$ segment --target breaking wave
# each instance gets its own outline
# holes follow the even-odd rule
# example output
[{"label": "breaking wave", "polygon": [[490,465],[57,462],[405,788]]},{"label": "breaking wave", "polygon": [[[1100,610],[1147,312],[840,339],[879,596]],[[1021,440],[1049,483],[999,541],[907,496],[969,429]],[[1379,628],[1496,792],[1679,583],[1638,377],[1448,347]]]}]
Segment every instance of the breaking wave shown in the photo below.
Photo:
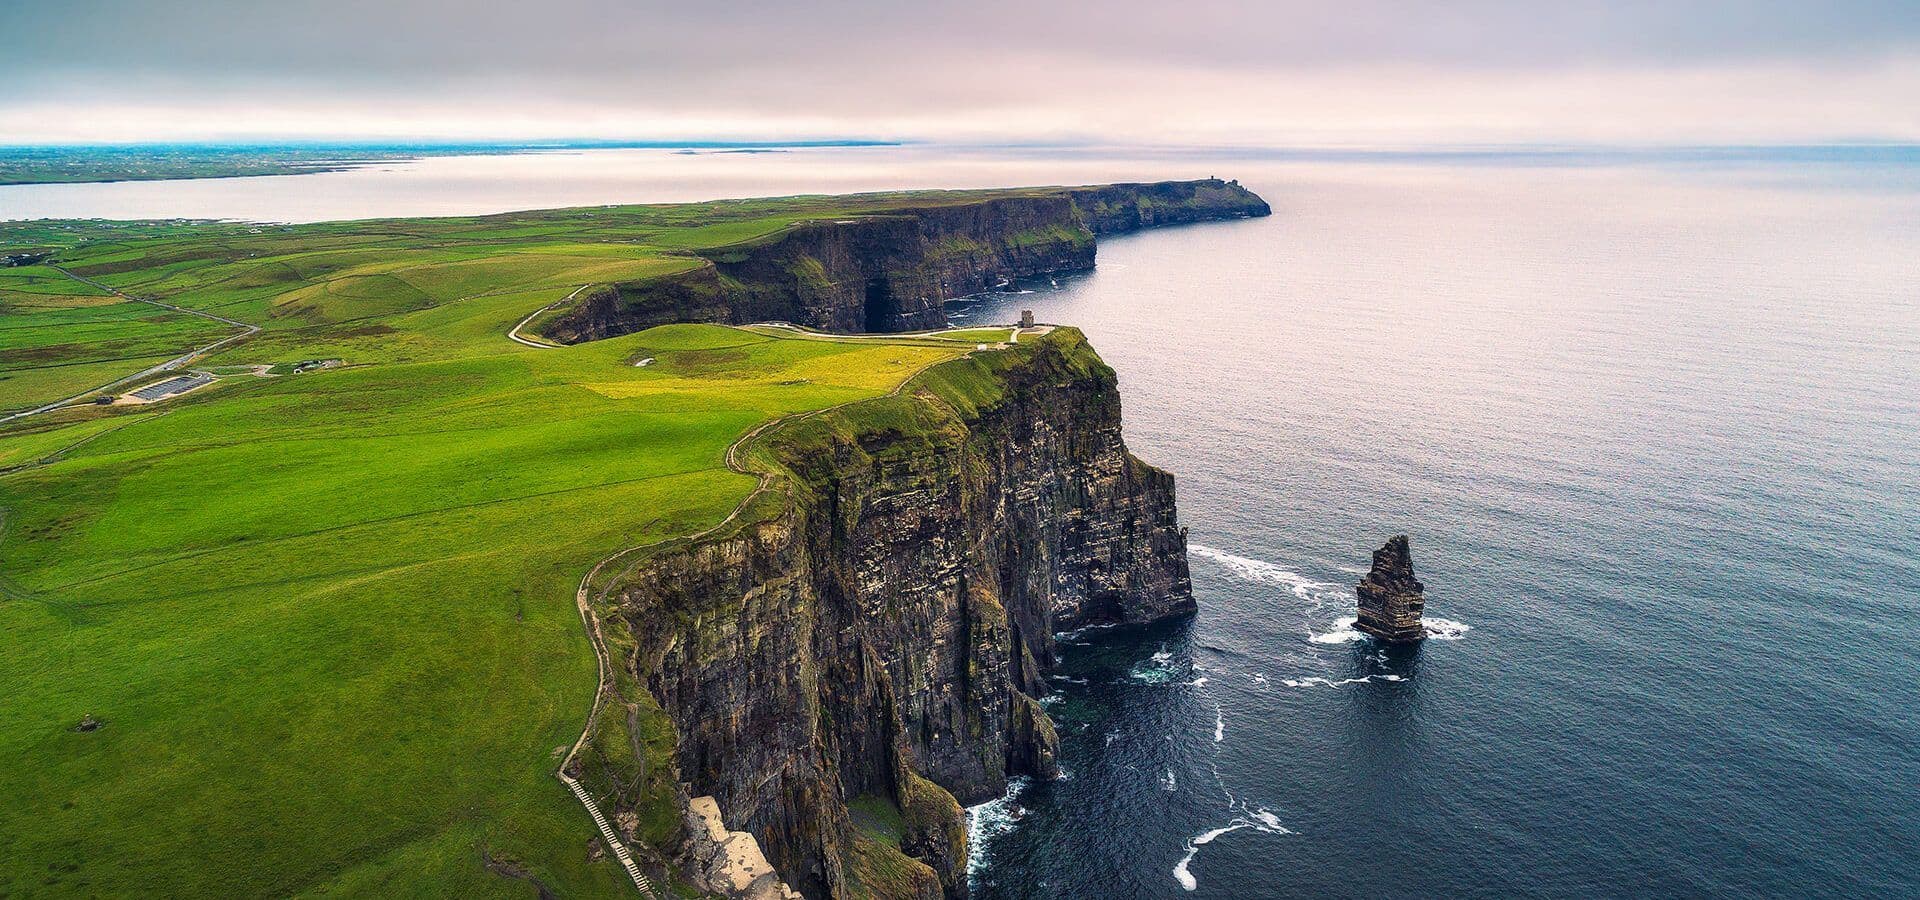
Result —
[{"label": "breaking wave", "polygon": [[[1241,556],[1203,545],[1189,544],[1188,553],[1212,560],[1242,579],[1288,588],[1295,596],[1310,603],[1309,613],[1331,606],[1351,608],[1351,597],[1346,585],[1312,579],[1273,563]],[[1328,631],[1318,632],[1309,627],[1308,639],[1315,644],[1333,645],[1349,643],[1366,639],[1366,635],[1354,629],[1355,618],[1349,617],[1334,621]],[[1454,641],[1462,639],[1472,626],[1457,621],[1440,618],[1426,618],[1421,620],[1431,640]],[[1366,570],[1342,566],[1340,571],[1364,574]]]},{"label": "breaking wave", "polygon": [[1027,811],[1017,801],[1031,782],[1026,776],[1018,776],[1009,780],[1007,793],[1000,798],[968,808],[966,812],[969,851],[967,865],[969,878],[977,878],[988,866],[985,850],[988,842],[1017,828]]},{"label": "breaking wave", "polygon": [[1191,874],[1190,865],[1201,847],[1224,835],[1238,830],[1250,828],[1260,832],[1285,835],[1293,833],[1282,825],[1277,816],[1262,808],[1235,818],[1227,825],[1201,833],[1187,842],[1184,855],[1173,870],[1173,876],[1185,891],[1197,890],[1198,880]]},{"label": "breaking wave", "polygon": [[1299,679],[1288,679],[1282,682],[1287,686],[1296,688],[1317,686],[1336,687],[1346,685],[1367,683],[1375,681],[1388,682],[1399,682],[1407,680],[1405,676],[1393,674],[1374,674],[1370,675],[1335,680],[1321,677],[1310,677]]},{"label": "breaking wave", "polygon": [[1160,685],[1169,683],[1176,675],[1172,652],[1163,647],[1148,658],[1137,663],[1129,669],[1128,678],[1135,683]]},{"label": "breaking wave", "polygon": [[1313,602],[1317,607],[1322,601],[1327,590],[1338,587],[1335,583],[1314,580],[1273,563],[1241,556],[1203,545],[1189,544],[1188,552],[1215,561],[1236,575],[1247,580],[1271,584],[1287,588],[1299,598]]},{"label": "breaking wave", "polygon": [[1366,635],[1355,628],[1357,621],[1357,617],[1346,617],[1333,623],[1332,630],[1322,633],[1310,634],[1309,640],[1314,644],[1332,645],[1343,644],[1366,639]]}]

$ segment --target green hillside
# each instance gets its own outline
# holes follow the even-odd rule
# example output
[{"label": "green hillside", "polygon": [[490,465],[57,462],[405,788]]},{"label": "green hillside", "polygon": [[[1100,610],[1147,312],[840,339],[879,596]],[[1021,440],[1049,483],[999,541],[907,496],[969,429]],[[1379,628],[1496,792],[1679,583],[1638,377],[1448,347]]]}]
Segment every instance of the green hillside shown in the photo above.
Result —
[{"label": "green hillside", "polygon": [[[580,730],[595,689],[595,660],[574,605],[578,581],[599,560],[620,550],[698,531],[723,520],[755,484],[724,466],[726,447],[761,422],[884,394],[924,367],[964,354],[993,333],[968,330],[956,340],[872,336],[843,340],[800,331],[676,325],[570,348],[532,348],[506,338],[514,323],[589,284],[668,273],[696,263],[677,251],[762,236],[801,219],[883,209],[901,196],[569,210],[496,217],[275,227],[208,223],[0,223],[0,247],[55,249],[54,263],[0,270],[0,348],[8,364],[57,357],[72,377],[0,379],[0,408],[27,409],[234,333],[234,327],[116,297],[88,283],[264,327],[262,332],[195,364],[222,376],[211,386],[151,405],[77,405],[0,426],[0,777],[0,895],[597,895],[632,891],[613,859],[588,860],[593,823],[551,773]],[[338,361],[294,375],[296,362]]]}]

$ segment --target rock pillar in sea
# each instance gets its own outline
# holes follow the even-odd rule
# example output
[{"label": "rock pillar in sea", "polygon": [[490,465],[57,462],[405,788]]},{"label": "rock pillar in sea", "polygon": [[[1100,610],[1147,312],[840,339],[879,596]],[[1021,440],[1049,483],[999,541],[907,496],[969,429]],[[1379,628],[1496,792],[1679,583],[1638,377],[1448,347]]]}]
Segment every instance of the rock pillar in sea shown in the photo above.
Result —
[{"label": "rock pillar in sea", "polygon": [[1392,538],[1380,549],[1374,552],[1371,570],[1357,586],[1358,604],[1357,629],[1389,643],[1412,643],[1425,638],[1421,620],[1424,608],[1423,585],[1414,576],[1407,536],[1400,535]]}]

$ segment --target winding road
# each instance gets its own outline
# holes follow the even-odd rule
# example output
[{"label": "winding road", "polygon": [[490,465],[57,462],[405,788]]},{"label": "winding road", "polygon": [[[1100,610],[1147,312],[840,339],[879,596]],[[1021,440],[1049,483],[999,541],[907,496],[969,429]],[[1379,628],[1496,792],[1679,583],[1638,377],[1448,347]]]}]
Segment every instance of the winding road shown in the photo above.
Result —
[{"label": "winding road", "polygon": [[27,410],[12,413],[0,418],[0,423],[55,410],[96,394],[101,394],[121,385],[143,379],[154,375],[179,369],[226,346],[252,336],[261,330],[260,326],[193,309],[178,306],[147,298],[132,296],[113,287],[76,274],[54,264],[51,268],[76,281],[108,292],[125,300],[144,303],[171,311],[200,317],[245,329],[240,333],[234,334],[159,364],[60,400]]}]

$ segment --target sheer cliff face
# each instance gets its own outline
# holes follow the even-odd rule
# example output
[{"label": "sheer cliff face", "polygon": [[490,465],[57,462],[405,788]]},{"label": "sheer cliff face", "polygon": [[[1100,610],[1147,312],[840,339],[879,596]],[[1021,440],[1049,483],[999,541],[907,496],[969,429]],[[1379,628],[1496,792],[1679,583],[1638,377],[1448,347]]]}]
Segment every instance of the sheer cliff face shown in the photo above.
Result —
[{"label": "sheer cliff face", "polygon": [[701,321],[734,324],[779,320],[832,331],[897,332],[942,327],[942,302],[1024,277],[1091,269],[1095,258],[1095,236],[1171,224],[1268,215],[1268,204],[1236,183],[1212,180],[1111,185],[966,201],[798,225],[768,241],[704,251],[702,267],[679,275],[603,287],[587,295],[579,305],[542,327],[546,337],[566,343],[603,338],[673,322]]},{"label": "sheer cliff face", "polygon": [[[1183,532],[1175,521],[1172,477],[1133,458],[1123,445],[1113,376],[1074,331],[1062,330],[1029,344],[936,367],[899,395],[804,419],[769,433],[762,446],[780,466],[774,483],[792,494],[781,510],[731,533],[660,554],[627,577],[612,595],[634,641],[626,664],[673,721],[679,781],[719,799],[728,827],[754,832],[786,881],[810,896],[845,896],[870,855],[902,853],[905,875],[875,892],[885,896],[963,895],[966,844],[959,805],[998,796],[1012,774],[1053,775],[1056,739],[1037,697],[1055,653],[1053,633],[1091,623],[1145,622],[1192,611]],[[903,815],[897,850],[879,847],[853,824],[847,804],[865,794],[893,804]]]}]

